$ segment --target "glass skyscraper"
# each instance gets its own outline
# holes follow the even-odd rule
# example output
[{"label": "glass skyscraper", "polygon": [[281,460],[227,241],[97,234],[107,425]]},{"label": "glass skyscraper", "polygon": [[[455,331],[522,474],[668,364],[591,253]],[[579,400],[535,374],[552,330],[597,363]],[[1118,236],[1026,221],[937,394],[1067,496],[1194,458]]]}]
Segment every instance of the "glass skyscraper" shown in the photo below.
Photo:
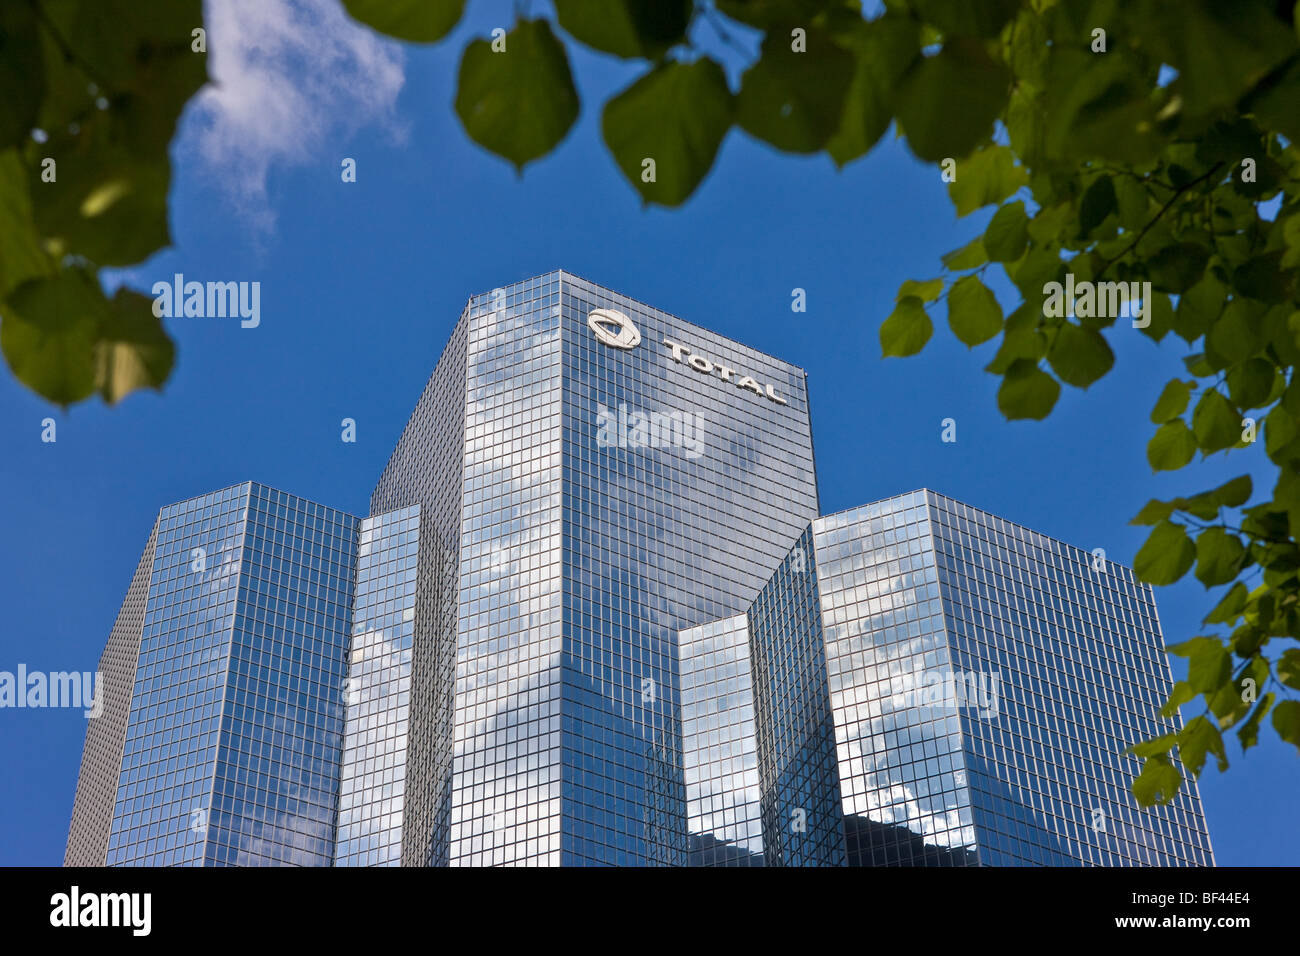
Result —
[{"label": "glass skyscraper", "polygon": [[343,724],[342,684],[352,605],[352,566],[356,543],[356,518],[252,482],[162,508],[108,649],[123,657],[105,676],[109,704],[119,695],[130,703],[122,734],[107,742],[96,721],[90,724],[66,862],[88,865],[328,865],[333,851]]},{"label": "glass skyscraper", "polygon": [[819,519],[806,378],[802,369],[561,271],[471,297],[359,519],[250,483],[163,509],[104,653],[106,708],[88,731],[67,853],[67,863],[378,865],[876,865],[1212,862],[1194,785],[1170,808],[1139,812],[1125,789],[1136,763],[1121,750],[1151,732],[1169,677],[1150,591],[1114,565],[1091,571],[1091,556],[926,491]]},{"label": "glass skyscraper", "polygon": [[[1141,764],[1125,747],[1180,726],[1156,716],[1171,683],[1152,594],[1128,569],[933,492],[920,491],[815,520],[745,617],[706,626],[726,629],[732,646],[750,653],[739,668],[770,676],[730,699],[740,720],[755,712],[759,760],[781,770],[759,775],[764,824],[758,841],[783,865],[1212,865],[1213,859],[1195,780],[1168,806],[1140,809],[1127,786]],[[693,838],[716,837],[716,831],[692,818]],[[727,708],[717,708],[714,722],[723,729],[732,723]],[[713,848],[713,861],[726,865],[736,857]],[[829,794],[839,797],[832,809],[816,800]],[[822,756],[830,747],[836,755],[829,769]],[[827,834],[842,827],[842,845]],[[687,767],[700,761],[688,748]]]},{"label": "glass skyscraper", "polygon": [[[337,862],[423,865],[682,864],[687,855],[678,668],[677,630],[745,607],[818,507],[804,371],[564,272],[556,272],[471,298],[371,498],[371,514],[420,508],[410,663],[395,685],[415,703],[398,721],[371,714],[349,721]],[[382,838],[362,826],[346,781],[399,789]]]}]

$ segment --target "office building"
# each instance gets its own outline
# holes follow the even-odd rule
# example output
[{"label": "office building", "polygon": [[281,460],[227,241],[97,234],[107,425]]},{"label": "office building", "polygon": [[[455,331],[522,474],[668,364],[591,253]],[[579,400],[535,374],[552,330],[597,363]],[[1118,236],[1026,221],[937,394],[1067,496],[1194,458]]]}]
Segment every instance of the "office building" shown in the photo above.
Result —
[{"label": "office building", "polygon": [[90,723],[68,846],[67,863],[87,865],[329,865],[333,852],[343,725],[343,683],[351,617],[356,518],[255,483],[246,483],[162,508],[105,653],[105,714]]},{"label": "office building", "polygon": [[1159,729],[1154,713],[1171,683],[1151,592],[1130,571],[926,490],[820,518],[806,376],[800,368],[562,271],[472,296],[459,318],[359,519],[250,483],[162,510],[104,653],[106,712],[88,731],[67,862],[356,866],[617,865],[790,866],[1212,863],[1194,782],[1169,808],[1138,810],[1126,788],[1138,762],[1121,751]]},{"label": "office building", "polygon": [[[733,841],[705,821],[691,831],[750,851],[758,840],[781,865],[1212,865],[1213,859],[1195,780],[1170,805],[1141,809],[1128,788],[1141,762],[1124,751],[1129,745],[1181,726],[1156,716],[1172,684],[1152,592],[1129,569],[949,498],[924,490],[817,519],[746,615],[695,630],[726,629],[739,671],[772,675],[729,698],[740,720],[756,712],[757,764],[772,766],[749,796],[774,809],[747,841]],[[832,786],[839,796],[831,812],[815,800]],[[713,846],[713,864],[729,866],[736,855]],[[839,847],[825,833],[842,824],[844,843]],[[731,726],[728,708],[712,717],[719,727]],[[834,747],[834,766],[828,775],[822,754]],[[687,768],[701,760],[688,748]]]}]

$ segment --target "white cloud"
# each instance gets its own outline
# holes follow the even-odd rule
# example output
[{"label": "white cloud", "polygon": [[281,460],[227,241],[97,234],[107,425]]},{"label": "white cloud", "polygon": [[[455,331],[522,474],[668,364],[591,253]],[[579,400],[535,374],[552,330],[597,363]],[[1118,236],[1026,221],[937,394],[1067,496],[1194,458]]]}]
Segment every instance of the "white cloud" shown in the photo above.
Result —
[{"label": "white cloud", "polygon": [[263,228],[270,228],[275,218],[267,199],[267,176],[274,166],[326,162],[336,169],[342,158],[322,154],[329,141],[351,135],[363,126],[378,124],[397,137],[402,135],[393,110],[404,81],[404,58],[400,45],[383,39],[349,18],[339,0],[206,0],[205,11],[211,81],[194,103],[198,120],[187,132],[181,151],[199,159],[205,175],[213,177],[224,187],[242,214]]}]

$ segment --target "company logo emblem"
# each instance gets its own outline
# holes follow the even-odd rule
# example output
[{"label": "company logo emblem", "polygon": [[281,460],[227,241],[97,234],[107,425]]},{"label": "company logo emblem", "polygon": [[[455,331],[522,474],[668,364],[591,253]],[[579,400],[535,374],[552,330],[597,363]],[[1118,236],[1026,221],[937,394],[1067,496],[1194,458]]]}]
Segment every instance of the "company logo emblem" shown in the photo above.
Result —
[{"label": "company logo emblem", "polygon": [[589,326],[599,341],[608,346],[626,350],[636,347],[641,341],[641,334],[629,317],[620,311],[609,309],[596,309],[589,313],[588,320]]}]

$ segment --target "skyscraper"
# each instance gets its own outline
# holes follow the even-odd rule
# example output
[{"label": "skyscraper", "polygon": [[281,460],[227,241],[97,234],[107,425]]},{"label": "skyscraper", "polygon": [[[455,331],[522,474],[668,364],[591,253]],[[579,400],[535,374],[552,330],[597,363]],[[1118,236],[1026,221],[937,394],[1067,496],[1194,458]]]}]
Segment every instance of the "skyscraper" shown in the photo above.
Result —
[{"label": "skyscraper", "polygon": [[[818,507],[803,370],[568,274],[556,272],[471,298],[371,499],[372,514],[419,506],[419,555],[409,682],[411,703],[403,751],[391,746],[397,725],[369,712],[348,726],[338,861],[398,863],[360,822],[364,810],[348,798],[346,781],[362,777],[405,786],[400,861],[407,864],[684,863],[686,855],[676,635],[679,628],[744,608]],[[354,653],[351,666],[365,696],[363,663]]]},{"label": "skyscraper", "polygon": [[162,509],[101,661],[106,707],[88,731],[67,853],[68,863],[387,865],[918,865],[1213,862],[1194,783],[1171,807],[1139,811],[1126,788],[1136,764],[1122,749],[1159,729],[1154,714],[1170,683],[1151,593],[1125,569],[941,496],[923,491],[819,519],[806,378],[799,368],[561,271],[471,297],[359,519],[250,483]]},{"label": "skyscraper", "polygon": [[[83,865],[329,864],[333,848],[343,718],[341,691],[352,601],[352,564],[356,543],[356,518],[251,482],[168,506],[161,511],[106,652],[104,716],[90,723],[66,861]],[[129,700],[129,716],[122,722],[117,706]]]},{"label": "skyscraper", "polygon": [[[1124,752],[1128,745],[1179,727],[1156,716],[1172,683],[1150,587],[1137,582],[1130,570],[934,492],[920,491],[817,519],[777,572],[737,634],[738,619],[720,623],[750,655],[740,666],[772,678],[755,680],[755,695],[733,698],[743,716],[755,709],[758,762],[781,770],[760,774],[760,800],[775,813],[765,813],[760,839],[776,862],[840,865],[1212,865],[1213,858],[1195,781],[1168,806],[1141,809],[1127,787],[1140,762]],[[829,784],[820,757],[832,745],[836,756]],[[845,844],[838,846],[825,833],[842,824]],[[838,791],[837,803],[829,809],[815,798]],[[714,861],[725,865],[735,857],[714,850]],[[806,679],[824,668],[824,683]],[[698,823],[693,838],[710,834]],[[688,747],[687,767],[699,761]]]},{"label": "skyscraper", "polygon": [[106,860],[109,837],[112,829],[118,781],[131,707],[145,613],[153,570],[157,525],[155,521],[140,558],[118,616],[99,661],[99,692],[102,697],[102,714],[88,723],[65,856],[65,866],[103,866]]}]

